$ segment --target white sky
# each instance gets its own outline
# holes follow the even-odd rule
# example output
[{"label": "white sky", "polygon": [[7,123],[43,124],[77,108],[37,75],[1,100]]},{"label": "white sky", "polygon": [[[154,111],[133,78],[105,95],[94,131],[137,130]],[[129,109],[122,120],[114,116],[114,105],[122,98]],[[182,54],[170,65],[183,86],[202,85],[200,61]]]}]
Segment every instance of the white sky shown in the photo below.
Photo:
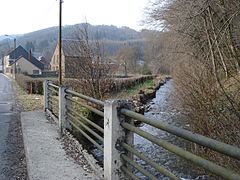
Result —
[{"label": "white sky", "polygon": [[[115,25],[119,27],[123,26],[127,26],[134,29],[139,30],[141,29],[140,22],[144,17],[144,9],[147,5],[149,0],[64,0],[63,7],[63,25],[70,25],[83,22],[87,19],[87,22],[91,24],[98,25],[104,24],[109,25]],[[1,25],[0,30],[0,35],[9,34],[21,34],[26,33],[45,28],[58,25],[59,0],[0,0],[0,21]]]}]

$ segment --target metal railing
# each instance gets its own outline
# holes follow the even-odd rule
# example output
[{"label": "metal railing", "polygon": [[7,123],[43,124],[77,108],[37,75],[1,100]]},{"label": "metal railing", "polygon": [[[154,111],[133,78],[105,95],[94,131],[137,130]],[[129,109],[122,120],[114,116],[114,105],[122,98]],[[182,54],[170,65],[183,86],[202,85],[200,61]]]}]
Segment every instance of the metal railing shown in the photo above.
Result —
[{"label": "metal railing", "polygon": [[[235,147],[212,139],[203,136],[168,124],[166,124],[156,120],[147,118],[144,116],[124,108],[120,110],[121,114],[122,114],[129,118],[132,118],[152,126],[158,129],[160,129],[169,133],[185,139],[189,141],[203,146],[211,149],[227,156],[240,160],[240,148]],[[166,141],[156,137],[149,133],[144,131],[137,127],[125,122],[121,123],[123,128],[138,135],[163,148],[197,165],[198,166],[203,168],[208,171],[226,179],[240,179],[240,175],[233,171],[218,165],[212,162],[194,154],[183,149]],[[159,172],[172,179],[180,179],[167,170],[161,166],[156,164],[151,160],[142,154],[137,151],[129,145],[123,142],[122,145],[125,150],[135,155],[153,167]],[[147,177],[152,179],[152,175],[149,173],[147,173],[138,167],[133,160],[128,158],[127,161],[125,156],[123,156],[123,160],[135,168]],[[124,167],[123,171],[132,176],[136,176],[128,169]]]},{"label": "metal railing", "polygon": [[[103,109],[104,104],[103,102],[87,96],[81,94],[66,88],[67,87],[60,87],[54,84],[50,81],[44,82],[45,106],[45,110],[50,114],[53,119],[57,121],[62,134],[63,129],[69,129],[70,132],[79,133],[90,142],[97,148],[103,153],[103,135],[104,131],[103,126],[103,119],[104,113],[98,109]],[[94,113],[100,117],[99,120],[102,121],[102,126],[95,122],[86,115],[86,112],[90,114]]]},{"label": "metal railing", "polygon": [[[103,127],[93,121],[83,113],[80,112],[82,111],[88,111],[102,117],[102,120],[101,118],[97,119],[101,121],[103,125],[103,116],[104,116],[103,112],[93,106],[101,106],[99,107],[103,109],[103,102],[87,96],[81,94],[68,89],[65,90],[66,95],[65,97],[68,103],[67,102],[66,111],[66,121],[70,123],[74,128],[101,151],[103,152],[103,140],[104,142],[103,135],[104,131]],[[92,103],[89,106],[88,103]]]},{"label": "metal railing", "polygon": [[48,105],[48,111],[52,112],[50,114],[55,121],[57,121],[57,119],[59,116],[59,86],[55,85],[50,82],[49,81],[47,86],[48,96],[48,103],[47,101]]},{"label": "metal railing", "polygon": [[[54,110],[53,105],[58,103],[58,115],[54,117],[58,117],[59,127],[61,129],[69,128],[68,124],[87,139],[90,142],[103,153],[104,173],[104,179],[115,180],[127,177],[131,179],[140,179],[135,172],[139,172],[149,179],[158,179],[154,175],[132,158],[137,157],[156,170],[160,174],[170,178],[171,179],[181,179],[163,166],[154,161],[145,154],[135,149],[133,135],[136,134],[141,137],[194,164],[220,177],[227,179],[240,179],[240,175],[234,171],[218,165],[210,161],[192,153],[182,148],[172,144],[155,136],[150,133],[145,131],[138,127],[134,126],[133,119],[149,125],[153,127],[164,131],[173,135],[210,149],[217,152],[232,158],[236,160],[240,160],[240,148],[224,143],[212,139],[172,125],[166,124],[158,120],[147,118],[140,114],[131,111],[131,102],[116,100],[103,102],[99,100],[84,95],[63,87],[59,87],[49,82],[45,82],[44,88],[45,100],[45,110],[51,113],[57,112]],[[98,117],[97,121],[93,119],[84,113],[86,111],[94,114]]]}]

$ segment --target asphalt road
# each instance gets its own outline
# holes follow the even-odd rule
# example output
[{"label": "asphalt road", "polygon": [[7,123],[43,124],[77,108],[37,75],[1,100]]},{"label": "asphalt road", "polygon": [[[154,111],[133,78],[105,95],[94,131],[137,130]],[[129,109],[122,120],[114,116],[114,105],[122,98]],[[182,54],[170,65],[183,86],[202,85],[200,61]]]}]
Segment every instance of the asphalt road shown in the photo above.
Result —
[{"label": "asphalt road", "polygon": [[24,150],[22,135],[21,130],[20,116],[16,109],[13,90],[11,80],[6,77],[0,73],[0,180],[13,180],[18,179],[23,180],[27,178]]}]

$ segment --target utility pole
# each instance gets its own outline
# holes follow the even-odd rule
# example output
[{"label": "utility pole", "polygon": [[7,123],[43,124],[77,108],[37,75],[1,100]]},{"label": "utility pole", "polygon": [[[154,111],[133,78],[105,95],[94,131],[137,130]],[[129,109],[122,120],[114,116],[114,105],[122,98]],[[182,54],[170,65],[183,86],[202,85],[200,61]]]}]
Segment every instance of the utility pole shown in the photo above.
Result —
[{"label": "utility pole", "polygon": [[14,65],[14,79],[16,79],[16,75],[17,71],[16,66],[16,54],[15,56],[16,51],[15,53],[16,47],[16,38],[14,38],[14,62],[15,60]]},{"label": "utility pole", "polygon": [[59,84],[61,87],[62,83],[62,5],[63,1],[61,0],[59,0],[59,76],[58,74],[59,78]]}]

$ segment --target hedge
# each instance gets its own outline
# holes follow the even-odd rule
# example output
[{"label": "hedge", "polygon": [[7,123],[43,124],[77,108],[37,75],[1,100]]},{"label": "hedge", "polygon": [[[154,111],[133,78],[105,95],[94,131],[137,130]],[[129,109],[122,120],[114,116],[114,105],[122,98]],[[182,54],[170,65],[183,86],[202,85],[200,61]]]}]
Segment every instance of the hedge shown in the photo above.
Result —
[{"label": "hedge", "polygon": [[[31,85],[32,87],[32,93],[35,94],[43,94],[43,82],[47,79],[41,78],[32,78],[28,76],[21,74],[17,74],[15,79],[18,84],[22,89],[28,93],[30,93],[31,89]],[[55,80],[52,82],[57,83],[57,81]]]},{"label": "hedge", "polygon": [[[107,92],[105,93],[117,92],[121,91],[121,90],[130,88],[143,83],[147,80],[151,80],[155,77],[151,75],[147,75],[149,76],[142,76],[127,78],[114,78],[108,85]],[[22,74],[18,74],[17,76],[16,74],[16,80],[20,87],[22,87],[24,91],[30,93],[31,86],[32,84],[32,93],[35,94],[43,94],[43,82],[48,78],[32,78],[28,76]],[[74,90],[80,92],[81,92],[81,88],[79,85],[79,80],[73,79],[65,79],[64,82],[65,85],[69,86]],[[54,79],[50,79],[54,82],[53,83],[57,84],[58,82],[56,78]]]}]

